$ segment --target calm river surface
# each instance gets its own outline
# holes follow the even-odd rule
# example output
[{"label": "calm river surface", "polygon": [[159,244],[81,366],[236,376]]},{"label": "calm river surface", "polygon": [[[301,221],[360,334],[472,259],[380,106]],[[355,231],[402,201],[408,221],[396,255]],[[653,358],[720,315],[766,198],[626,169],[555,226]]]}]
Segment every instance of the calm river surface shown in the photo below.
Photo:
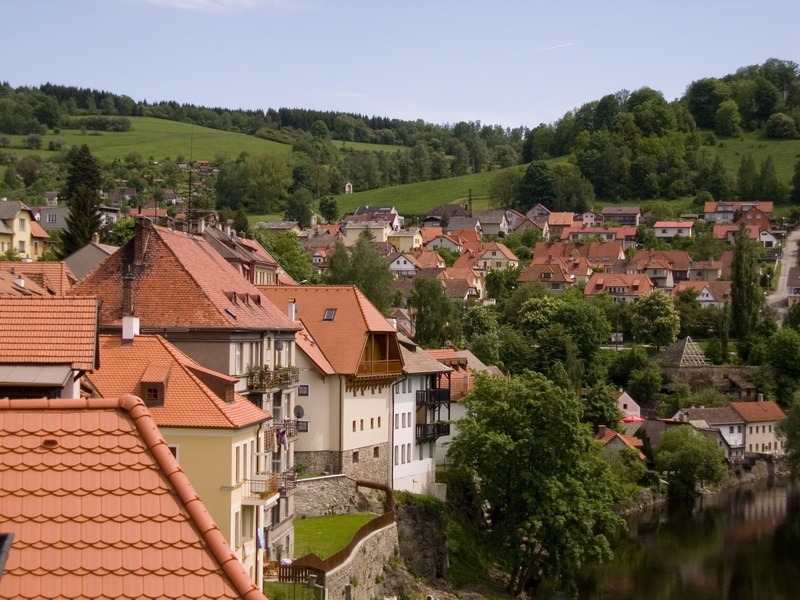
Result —
[{"label": "calm river surface", "polygon": [[580,598],[594,600],[800,600],[800,487],[784,480],[762,482],[725,491],[717,495],[697,499],[693,504],[665,507],[628,519],[628,537],[615,543],[613,563],[584,577],[580,584]]}]

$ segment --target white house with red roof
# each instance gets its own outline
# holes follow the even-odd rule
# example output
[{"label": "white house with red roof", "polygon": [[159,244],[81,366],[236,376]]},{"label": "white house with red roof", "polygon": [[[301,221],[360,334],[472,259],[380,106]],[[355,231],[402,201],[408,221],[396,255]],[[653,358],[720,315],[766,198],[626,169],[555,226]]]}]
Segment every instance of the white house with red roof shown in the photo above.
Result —
[{"label": "white house with red roof", "polygon": [[591,275],[584,289],[584,295],[591,298],[603,293],[607,294],[616,302],[634,303],[644,296],[652,292],[656,287],[647,275],[641,274],[623,274],[598,272]]},{"label": "white house with red roof", "polygon": [[296,335],[297,352],[296,359],[299,372],[298,404],[302,406],[304,429],[298,438],[295,454],[296,462],[312,474],[341,473],[357,478],[389,483],[391,445],[392,383],[403,374],[403,361],[395,329],[355,286],[300,286],[295,288],[277,287],[261,287],[263,294],[277,305],[284,306],[301,330]]},{"label": "white house with red roof", "polygon": [[657,221],[653,227],[656,238],[670,243],[676,237],[693,237],[694,222],[690,221]]}]

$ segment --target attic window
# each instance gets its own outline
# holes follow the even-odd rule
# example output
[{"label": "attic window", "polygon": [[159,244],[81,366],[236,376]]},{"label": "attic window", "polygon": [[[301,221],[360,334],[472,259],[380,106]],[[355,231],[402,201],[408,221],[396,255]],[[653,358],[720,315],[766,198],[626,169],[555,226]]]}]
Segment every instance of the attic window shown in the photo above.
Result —
[{"label": "attic window", "polygon": [[323,320],[324,321],[333,321],[336,314],[337,309],[335,308],[326,308],[324,313]]}]

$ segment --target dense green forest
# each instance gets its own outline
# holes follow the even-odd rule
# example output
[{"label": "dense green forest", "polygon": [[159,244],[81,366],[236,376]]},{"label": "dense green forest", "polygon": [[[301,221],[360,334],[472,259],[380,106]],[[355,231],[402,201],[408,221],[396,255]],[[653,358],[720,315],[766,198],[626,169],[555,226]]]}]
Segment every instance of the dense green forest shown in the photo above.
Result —
[{"label": "dense green forest", "polygon": [[[661,92],[645,87],[633,91],[621,90],[569,111],[553,123],[511,128],[474,122],[438,124],[345,113],[289,108],[258,110],[232,110],[166,102],[150,102],[104,91],[50,84],[32,88],[0,84],[0,164],[5,166],[0,192],[32,200],[44,186],[59,187],[67,144],[57,136],[64,130],[78,130],[98,135],[129,132],[136,117],[152,117],[238,133],[288,145],[292,151],[281,157],[242,153],[236,156],[220,153],[213,163],[218,169],[213,181],[205,181],[207,202],[221,208],[242,206],[250,212],[269,213],[283,212],[298,193],[303,206],[327,195],[339,194],[348,180],[359,191],[460,176],[532,164],[524,173],[511,169],[507,185],[515,185],[514,198],[493,192],[495,203],[525,208],[538,201],[562,210],[581,210],[596,200],[604,202],[692,197],[703,191],[718,199],[752,195],[787,203],[793,191],[788,177],[777,175],[773,161],[766,159],[759,164],[742,155],[739,170],[763,183],[739,190],[740,175],[725,166],[719,156],[726,142],[754,135],[765,142],[797,139],[800,126],[800,70],[795,62],[770,58],[764,64],[742,67],[732,74],[692,81],[681,98],[669,102]],[[163,178],[160,173],[144,173],[141,156],[124,156],[105,166],[108,183],[122,178],[154,196],[152,181]],[[22,150],[51,150],[53,155],[29,155],[16,151],[14,136],[20,136]],[[169,180],[179,186],[172,168]],[[373,149],[363,144],[383,144]]]}]

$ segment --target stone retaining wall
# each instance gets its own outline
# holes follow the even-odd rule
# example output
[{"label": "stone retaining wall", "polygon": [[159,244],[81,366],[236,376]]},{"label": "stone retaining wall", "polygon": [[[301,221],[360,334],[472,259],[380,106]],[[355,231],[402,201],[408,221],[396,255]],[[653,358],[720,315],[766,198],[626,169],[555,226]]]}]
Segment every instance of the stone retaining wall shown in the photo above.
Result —
[{"label": "stone retaining wall", "polygon": [[[303,468],[308,474],[345,474],[357,479],[388,483],[388,469],[389,449],[388,442],[367,446],[342,452],[334,451],[319,451],[295,452],[295,463]],[[357,456],[357,461],[353,460]]]},{"label": "stone retaining wall", "polygon": [[384,566],[398,553],[398,539],[396,523],[375,532],[360,542],[348,560],[339,567],[326,574],[326,600],[371,600],[377,597],[383,597],[381,584],[384,576]]},{"label": "stone retaining wall", "polygon": [[345,475],[332,475],[299,480],[294,496],[295,519],[344,514],[359,512],[360,508],[359,496],[355,480]]}]

